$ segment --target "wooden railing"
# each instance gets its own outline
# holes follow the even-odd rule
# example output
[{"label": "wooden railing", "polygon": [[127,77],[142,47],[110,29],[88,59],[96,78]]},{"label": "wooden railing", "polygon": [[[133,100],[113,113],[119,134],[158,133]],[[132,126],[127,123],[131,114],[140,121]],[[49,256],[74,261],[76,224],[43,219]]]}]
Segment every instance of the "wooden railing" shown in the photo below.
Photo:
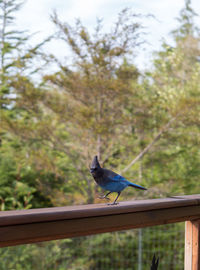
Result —
[{"label": "wooden railing", "polygon": [[187,196],[179,196],[161,199],[140,200],[134,201],[121,202],[117,205],[96,204],[76,206],[59,207],[27,210],[7,211],[0,212],[0,247],[31,243],[51,240],[109,232],[135,228],[139,228],[157,225],[186,221],[185,242],[185,270],[200,270],[200,218],[200,195],[191,195]]}]

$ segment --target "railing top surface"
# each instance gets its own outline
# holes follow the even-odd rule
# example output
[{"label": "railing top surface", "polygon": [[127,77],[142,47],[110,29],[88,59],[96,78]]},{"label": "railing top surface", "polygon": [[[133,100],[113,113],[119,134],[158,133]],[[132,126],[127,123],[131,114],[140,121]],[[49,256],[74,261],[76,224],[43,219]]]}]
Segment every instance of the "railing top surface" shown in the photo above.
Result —
[{"label": "railing top surface", "polygon": [[131,213],[155,210],[166,209],[171,209],[179,207],[195,206],[200,206],[200,193],[195,195],[190,195],[176,196],[165,198],[157,199],[139,200],[135,200],[131,201],[121,202],[117,205],[98,204],[82,205],[71,206],[61,207],[43,208],[37,209],[21,210],[5,211],[0,212],[0,226],[7,226],[12,225],[32,223],[63,220],[71,220],[81,218],[97,217],[103,216],[114,215],[118,214]]},{"label": "railing top surface", "polygon": [[97,204],[48,208],[24,210],[10,211],[4,211],[0,212],[0,247],[22,244],[25,244],[51,240],[82,236],[115,231],[146,227],[190,220],[195,220],[200,219],[200,194],[198,195],[182,196],[178,196],[160,199],[140,200],[121,202],[117,205]]}]

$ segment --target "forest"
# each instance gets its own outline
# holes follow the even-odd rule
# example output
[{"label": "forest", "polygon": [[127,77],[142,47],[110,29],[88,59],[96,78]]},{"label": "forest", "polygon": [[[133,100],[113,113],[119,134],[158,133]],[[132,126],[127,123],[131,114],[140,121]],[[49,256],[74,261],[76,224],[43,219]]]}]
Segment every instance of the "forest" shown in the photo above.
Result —
[{"label": "forest", "polygon": [[[0,0],[0,186],[0,210],[27,209],[82,204],[103,203],[98,197],[103,191],[96,185],[89,170],[93,156],[98,155],[101,165],[122,174],[128,179],[148,188],[145,192],[127,188],[122,194],[119,201],[135,199],[156,198],[177,195],[199,193],[200,157],[200,83],[200,30],[195,23],[195,18],[199,15],[192,9],[190,0],[186,0],[184,8],[178,13],[178,28],[172,30],[173,44],[168,44],[163,37],[161,49],[152,55],[151,69],[141,71],[135,64],[135,58],[141,47],[146,41],[141,17],[128,8],[121,11],[110,29],[106,29],[103,20],[98,19],[92,33],[78,19],[72,24],[61,20],[56,11],[51,14],[52,25],[56,30],[54,35],[33,46],[31,42],[32,34],[27,31],[19,31],[15,26],[16,15],[23,3],[17,0]],[[81,240],[65,240],[55,243],[49,243],[44,247],[40,244],[1,249],[0,252],[2,260],[0,269],[84,269],[105,269],[94,265],[94,257],[97,259],[98,249],[89,262],[80,249],[80,244],[86,247],[89,240],[85,238]],[[66,46],[62,61],[52,54],[45,53],[45,45],[59,38]],[[91,245],[112,241],[112,234],[96,236]],[[129,235],[125,232],[122,236],[121,247]],[[46,262],[41,266],[41,259],[45,249]],[[163,239],[170,237],[173,233],[169,229]],[[112,269],[125,269],[119,265]],[[169,269],[182,269],[180,265]],[[50,66],[57,67],[51,72]],[[107,260],[111,257],[107,251]],[[66,267],[66,258],[70,261]],[[69,49],[71,57],[67,57]],[[76,264],[73,258],[78,258]],[[133,269],[127,265],[126,269]]]}]

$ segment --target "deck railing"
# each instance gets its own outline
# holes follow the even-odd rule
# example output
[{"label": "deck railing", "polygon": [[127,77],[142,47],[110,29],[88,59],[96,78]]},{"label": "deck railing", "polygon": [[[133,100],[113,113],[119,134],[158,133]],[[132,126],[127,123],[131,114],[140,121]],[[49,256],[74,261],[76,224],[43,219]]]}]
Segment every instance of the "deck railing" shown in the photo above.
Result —
[{"label": "deck railing", "polygon": [[187,196],[178,196],[161,199],[155,199],[121,202],[117,205],[96,204],[75,206],[59,207],[26,210],[6,211],[0,212],[0,247],[10,246],[45,241],[74,237],[129,229],[136,228],[140,228],[184,221],[186,222],[185,239],[185,270],[200,270],[200,195],[189,195]]}]

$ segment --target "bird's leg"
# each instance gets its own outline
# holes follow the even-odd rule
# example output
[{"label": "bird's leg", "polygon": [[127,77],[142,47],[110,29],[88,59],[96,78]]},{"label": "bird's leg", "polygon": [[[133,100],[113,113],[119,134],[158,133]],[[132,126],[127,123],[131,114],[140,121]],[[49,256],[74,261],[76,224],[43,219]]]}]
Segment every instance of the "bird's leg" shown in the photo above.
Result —
[{"label": "bird's leg", "polygon": [[110,200],[107,196],[113,192],[108,192],[106,195],[98,197],[101,199],[105,199]]},{"label": "bird's leg", "polygon": [[119,197],[121,193],[122,192],[118,192],[118,194],[116,198],[112,204],[109,205],[114,205],[119,203],[116,202]]}]

